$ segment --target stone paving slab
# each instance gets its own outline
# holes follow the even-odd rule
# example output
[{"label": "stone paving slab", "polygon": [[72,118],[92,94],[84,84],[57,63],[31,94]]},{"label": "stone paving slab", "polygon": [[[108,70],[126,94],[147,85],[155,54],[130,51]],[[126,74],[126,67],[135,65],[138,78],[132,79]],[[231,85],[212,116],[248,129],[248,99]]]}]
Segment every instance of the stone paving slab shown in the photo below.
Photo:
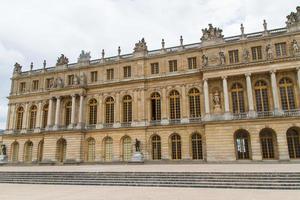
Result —
[{"label": "stone paving slab", "polygon": [[294,164],[291,163],[287,164],[164,164],[160,164],[154,165],[150,164],[140,165],[124,165],[126,164],[120,165],[75,165],[53,166],[1,166],[0,171],[50,171],[83,172],[300,172],[300,163]]},{"label": "stone paving slab", "polygon": [[270,199],[275,200],[295,200],[299,199],[300,191],[280,190],[273,191],[267,190],[254,190],[232,189],[208,189],[186,188],[167,188],[145,187],[118,187],[96,186],[77,186],[55,185],[28,185],[6,184],[0,184],[1,191],[0,195],[0,199],[11,200],[53,200],[51,199],[60,200],[169,200],[167,199],[176,200],[197,200],[201,199],[210,200],[266,200]]}]

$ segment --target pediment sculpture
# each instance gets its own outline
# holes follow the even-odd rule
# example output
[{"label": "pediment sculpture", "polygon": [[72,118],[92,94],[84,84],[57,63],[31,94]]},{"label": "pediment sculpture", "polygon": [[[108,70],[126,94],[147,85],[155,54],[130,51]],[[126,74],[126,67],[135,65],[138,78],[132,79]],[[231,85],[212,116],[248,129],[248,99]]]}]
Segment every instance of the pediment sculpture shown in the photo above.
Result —
[{"label": "pediment sculpture", "polygon": [[22,72],[22,66],[18,63],[16,62],[14,66],[14,71],[13,72],[14,74],[18,74]]},{"label": "pediment sculpture", "polygon": [[83,50],[82,49],[81,53],[78,58],[78,63],[82,63],[89,62],[91,58],[90,53],[91,52],[86,52]]},{"label": "pediment sculpture", "polygon": [[67,65],[69,62],[68,58],[63,54],[62,53],[60,57],[58,57],[57,61],[56,66],[65,65]]},{"label": "pediment sculpture", "polygon": [[299,5],[296,9],[297,12],[295,13],[296,12],[291,12],[291,14],[287,16],[287,20],[286,22],[287,28],[290,28],[295,25],[299,25],[300,21],[300,7]]},{"label": "pediment sculpture", "polygon": [[224,36],[222,34],[222,29],[214,27],[213,26],[212,24],[208,24],[209,28],[202,29],[203,36],[202,34],[201,40],[202,42],[206,41],[217,40],[223,40]]},{"label": "pediment sculpture", "polygon": [[147,52],[148,50],[147,45],[144,38],[142,38],[137,44],[136,42],[134,49],[134,53],[143,52]]}]

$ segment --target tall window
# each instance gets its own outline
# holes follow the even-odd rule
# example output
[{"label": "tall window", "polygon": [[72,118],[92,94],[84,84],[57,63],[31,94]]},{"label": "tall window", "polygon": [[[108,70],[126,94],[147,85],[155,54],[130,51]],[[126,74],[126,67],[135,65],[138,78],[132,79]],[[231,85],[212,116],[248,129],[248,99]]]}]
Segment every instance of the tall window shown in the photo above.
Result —
[{"label": "tall window", "polygon": [[16,128],[17,130],[21,130],[22,129],[23,121],[24,109],[23,107],[19,107],[17,111]]},{"label": "tall window", "polygon": [[97,101],[95,99],[91,99],[89,102],[89,124],[92,125],[97,124]]},{"label": "tall window", "polygon": [[114,123],[114,99],[112,97],[108,97],[105,102],[106,109],[105,116],[105,122],[106,124],[110,124]]},{"label": "tall window", "polygon": [[180,117],[180,96],[178,91],[174,90],[170,92],[169,100],[170,102],[170,119],[180,119],[181,115]]},{"label": "tall window", "polygon": [[177,134],[173,134],[171,137],[171,156],[173,160],[176,160],[181,159],[181,137]]},{"label": "tall window", "polygon": [[31,141],[27,141],[24,146],[24,162],[28,162],[26,163],[32,162],[32,157],[33,143]]},{"label": "tall window", "polygon": [[124,78],[128,78],[131,77],[131,66],[126,66],[124,67],[123,68],[124,74]]},{"label": "tall window", "polygon": [[36,122],[37,112],[37,108],[35,105],[31,107],[30,110],[30,114],[29,129],[33,130],[31,129],[34,129],[36,126]]},{"label": "tall window", "polygon": [[56,160],[59,162],[64,162],[66,159],[66,157],[67,143],[65,139],[62,138],[57,141],[56,152]]},{"label": "tall window", "polygon": [[161,158],[161,140],[160,136],[156,135],[155,135],[151,138],[152,150],[152,159],[155,160],[160,160]]},{"label": "tall window", "polygon": [[33,80],[32,85],[32,89],[33,91],[37,91],[39,87],[39,80]]},{"label": "tall window", "polygon": [[158,74],[159,72],[159,63],[157,62],[155,63],[151,63],[151,74]]},{"label": "tall window", "polygon": [[173,72],[177,71],[177,60],[169,60],[169,72]]},{"label": "tall window", "polygon": [[73,85],[74,83],[74,77],[75,79],[74,75],[68,75],[68,85]]},{"label": "tall window", "polygon": [[295,109],[295,105],[294,90],[293,82],[289,79],[287,78],[283,78],[279,81],[279,85],[281,100],[282,110],[291,110]]},{"label": "tall window", "polygon": [[151,95],[151,120],[155,121],[158,120],[158,121],[161,120],[161,99],[159,93],[156,92]]},{"label": "tall window", "polygon": [[287,132],[287,139],[289,155],[290,159],[295,159],[300,158],[300,140],[299,131],[298,131],[294,128],[290,128]]},{"label": "tall window", "polygon": [[279,57],[285,56],[287,55],[286,48],[286,43],[284,42],[282,43],[277,43],[275,44],[276,56]]},{"label": "tall window", "polygon": [[107,80],[113,80],[114,78],[114,69],[107,69]]},{"label": "tall window", "polygon": [[252,60],[256,61],[257,60],[261,60],[262,58],[262,47],[260,46],[255,46],[257,47],[253,47],[251,48],[252,56]]},{"label": "tall window", "polygon": [[243,89],[242,85],[238,83],[234,83],[231,89],[232,101],[232,105],[233,113],[243,113],[245,112],[244,103],[244,96]]},{"label": "tall window", "polygon": [[190,117],[193,118],[199,118],[201,116],[200,107],[200,93],[198,89],[194,88],[189,91],[189,99],[190,113]]},{"label": "tall window", "polygon": [[106,137],[104,140],[104,160],[107,161],[112,161],[113,155],[113,139],[110,137]]},{"label": "tall window", "polygon": [[132,120],[132,100],[131,96],[127,95],[125,97],[124,95],[123,102],[123,122],[131,122]]},{"label": "tall window", "polygon": [[96,71],[92,71],[91,74],[91,82],[93,83],[97,82],[98,78],[98,72]]},{"label": "tall window", "polygon": [[201,159],[203,159],[202,144],[202,138],[200,134],[198,133],[193,133],[191,138],[192,146],[192,159],[196,160]]},{"label": "tall window", "polygon": [[259,136],[260,136],[261,147],[262,153],[262,158],[265,159],[274,159],[275,157],[275,144],[276,140],[272,131],[267,129],[261,131]]},{"label": "tall window", "polygon": [[12,154],[11,158],[12,162],[18,162],[19,158],[19,143],[15,141],[15,142],[12,143],[11,148],[11,156]]},{"label": "tall window", "polygon": [[41,162],[43,160],[43,156],[44,144],[44,140],[41,140],[38,145],[38,151],[37,158],[38,162]]},{"label": "tall window", "polygon": [[241,130],[242,131],[238,131],[235,135],[235,139],[236,153],[237,159],[250,159],[250,138],[248,132]]},{"label": "tall window", "polygon": [[95,159],[95,139],[91,138],[90,137],[87,141],[87,161],[89,162],[93,162]]},{"label": "tall window", "polygon": [[19,91],[21,92],[25,92],[26,90],[26,83],[25,82],[21,82],[20,85]]},{"label": "tall window", "polygon": [[66,103],[65,108],[65,125],[67,126],[71,124],[71,120],[72,108],[72,101],[71,103],[70,101]]},{"label": "tall window", "polygon": [[47,103],[43,108],[43,112],[42,116],[43,114],[42,118],[43,116],[42,123],[42,128],[46,128],[48,119],[49,106]]},{"label": "tall window", "polygon": [[229,53],[229,59],[230,63],[238,63],[239,61],[239,55],[238,50],[231,50],[227,53]]},{"label": "tall window", "polygon": [[191,69],[196,69],[197,67],[197,61],[196,57],[192,57],[188,58],[188,68]]},{"label": "tall window", "polygon": [[256,82],[254,88],[255,92],[256,104],[257,110],[258,112],[262,112],[269,111],[269,103],[268,92],[267,83],[264,81],[261,80]]},{"label": "tall window", "polygon": [[132,149],[131,138],[127,136],[126,136],[123,138],[122,145],[123,161],[129,161],[131,159]]}]

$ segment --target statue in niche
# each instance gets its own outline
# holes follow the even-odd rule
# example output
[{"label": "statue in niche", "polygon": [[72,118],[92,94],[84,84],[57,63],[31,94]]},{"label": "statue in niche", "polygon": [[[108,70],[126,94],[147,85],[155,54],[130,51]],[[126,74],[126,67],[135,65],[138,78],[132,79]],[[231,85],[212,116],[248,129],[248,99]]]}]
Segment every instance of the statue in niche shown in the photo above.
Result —
[{"label": "statue in niche", "polygon": [[18,63],[16,62],[14,66],[14,71],[13,72],[14,74],[18,74],[22,72],[22,66]]},{"label": "statue in niche", "polygon": [[274,59],[273,58],[273,52],[272,48],[270,44],[269,43],[266,47],[266,53],[267,57],[266,55],[267,59],[268,60]]},{"label": "statue in niche", "polygon": [[6,145],[1,145],[1,155],[2,155],[6,156]]},{"label": "statue in niche", "polygon": [[140,144],[141,142],[137,139],[136,138],[135,145],[136,152],[140,152],[141,148],[140,150]]},{"label": "statue in niche", "polygon": [[243,52],[243,60],[245,63],[249,62],[249,58],[250,54],[248,49],[244,49]]},{"label": "statue in niche", "polygon": [[219,52],[219,55],[220,65],[225,65],[225,56],[224,52],[220,51],[222,52]]},{"label": "statue in niche", "polygon": [[203,66],[207,66],[208,64],[208,57],[207,56],[203,54],[202,57],[202,62]]},{"label": "statue in niche", "polygon": [[62,78],[58,77],[58,79],[57,77],[54,83],[54,87],[57,88],[63,88],[63,82]]},{"label": "statue in niche", "polygon": [[84,73],[80,75],[80,85],[82,86],[86,85],[86,81],[87,83],[86,78],[86,77],[85,73]]},{"label": "statue in niche", "polygon": [[294,56],[298,54],[299,54],[299,46],[296,40],[294,39],[292,42],[292,46],[293,54]]},{"label": "statue in niche", "polygon": [[214,112],[216,113],[220,113],[221,111],[221,103],[220,92],[217,90],[216,90],[213,95],[213,100]]}]

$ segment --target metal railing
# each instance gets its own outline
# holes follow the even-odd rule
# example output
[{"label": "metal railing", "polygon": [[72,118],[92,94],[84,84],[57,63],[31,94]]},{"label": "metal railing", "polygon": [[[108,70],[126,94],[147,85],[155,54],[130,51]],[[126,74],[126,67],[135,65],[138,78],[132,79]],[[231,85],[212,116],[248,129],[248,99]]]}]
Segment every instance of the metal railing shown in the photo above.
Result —
[{"label": "metal railing", "polygon": [[259,111],[261,112],[257,112],[257,115],[256,113],[257,118],[261,118],[274,117],[275,116],[275,112],[273,111]]},{"label": "metal railing", "polygon": [[121,127],[131,127],[131,122],[122,122],[121,125]]},{"label": "metal railing", "polygon": [[200,117],[193,117],[195,118],[191,118],[189,119],[189,123],[198,123],[202,122],[202,118]]},{"label": "metal railing", "polygon": [[234,120],[245,119],[249,118],[249,113],[245,113],[247,112],[243,113],[233,113],[232,116],[233,121]]},{"label": "metal railing", "polygon": [[161,125],[161,120],[151,120],[150,123],[150,125]]},{"label": "metal railing", "polygon": [[181,123],[181,119],[170,119],[169,122],[169,124],[180,124]]},{"label": "metal railing", "polygon": [[112,128],[113,127],[113,123],[104,123],[103,126],[103,128]]},{"label": "metal railing", "polygon": [[295,109],[291,110],[284,110],[283,113],[284,116],[300,116],[300,109]]}]

